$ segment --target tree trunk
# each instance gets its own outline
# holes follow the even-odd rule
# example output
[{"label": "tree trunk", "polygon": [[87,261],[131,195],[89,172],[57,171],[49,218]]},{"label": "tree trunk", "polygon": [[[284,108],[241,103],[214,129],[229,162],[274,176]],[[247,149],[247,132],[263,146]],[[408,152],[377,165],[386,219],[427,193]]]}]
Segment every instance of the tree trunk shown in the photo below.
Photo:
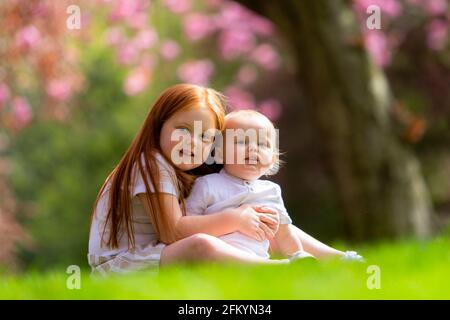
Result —
[{"label": "tree trunk", "polygon": [[242,4],[272,20],[288,44],[297,64],[297,74],[313,117],[314,126],[334,182],[343,211],[348,236],[355,240],[401,237],[412,235],[425,236],[431,233],[432,207],[428,190],[424,182],[417,159],[395,134],[391,117],[391,93],[383,72],[372,63],[363,45],[355,43],[354,39],[361,39],[358,24],[348,2],[341,0],[326,0],[302,1],[296,0],[274,1],[242,0]]}]

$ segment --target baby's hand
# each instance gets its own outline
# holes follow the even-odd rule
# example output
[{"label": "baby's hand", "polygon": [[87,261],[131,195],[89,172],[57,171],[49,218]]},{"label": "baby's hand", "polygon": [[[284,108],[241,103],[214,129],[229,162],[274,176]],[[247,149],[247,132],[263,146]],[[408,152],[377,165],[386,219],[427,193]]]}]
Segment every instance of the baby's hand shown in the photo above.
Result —
[{"label": "baby's hand", "polygon": [[238,231],[246,235],[259,241],[261,241],[274,236],[273,231],[265,223],[261,221],[261,216],[262,214],[257,212],[252,206],[248,205],[242,205],[235,210],[239,218],[239,224]]},{"label": "baby's hand", "polygon": [[271,230],[274,236],[276,234],[279,228],[280,221],[279,212],[275,210],[265,206],[260,206],[254,205],[252,206],[254,210],[260,213],[259,217],[260,217],[261,222],[265,223]]}]

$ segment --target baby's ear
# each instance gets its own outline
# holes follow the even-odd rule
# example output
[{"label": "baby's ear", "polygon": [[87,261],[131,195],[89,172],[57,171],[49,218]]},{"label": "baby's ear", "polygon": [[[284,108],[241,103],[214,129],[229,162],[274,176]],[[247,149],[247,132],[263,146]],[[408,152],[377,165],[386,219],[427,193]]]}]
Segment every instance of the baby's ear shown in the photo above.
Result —
[{"label": "baby's ear", "polygon": [[275,153],[273,153],[271,167],[270,165],[271,170],[275,165],[278,160],[278,155]]},{"label": "baby's ear", "polygon": [[268,174],[271,175],[273,175],[277,173],[278,171],[277,165],[279,156],[278,155],[274,153],[272,157],[272,162],[268,170]]}]

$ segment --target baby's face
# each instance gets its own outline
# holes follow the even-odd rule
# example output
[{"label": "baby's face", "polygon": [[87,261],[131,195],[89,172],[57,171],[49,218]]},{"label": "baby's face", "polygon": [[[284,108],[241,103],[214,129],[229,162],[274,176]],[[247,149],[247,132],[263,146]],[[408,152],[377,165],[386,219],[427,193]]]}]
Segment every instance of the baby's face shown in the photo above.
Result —
[{"label": "baby's face", "polygon": [[268,120],[261,117],[248,115],[238,117],[236,116],[226,119],[224,139],[224,169],[230,174],[236,177],[247,180],[256,180],[266,173],[273,165],[275,161],[275,130],[272,124]]}]

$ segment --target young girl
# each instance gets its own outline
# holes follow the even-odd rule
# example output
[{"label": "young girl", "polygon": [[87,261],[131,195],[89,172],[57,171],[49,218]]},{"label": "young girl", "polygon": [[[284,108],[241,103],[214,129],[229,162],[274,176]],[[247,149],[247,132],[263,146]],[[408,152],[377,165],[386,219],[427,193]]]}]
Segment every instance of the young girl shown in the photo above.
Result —
[{"label": "young girl", "polygon": [[[206,175],[197,179],[189,196],[186,200],[186,207],[189,215],[207,215],[230,208],[234,208],[243,205],[262,205],[276,209],[280,215],[280,226],[272,240],[272,244],[277,247],[278,253],[293,260],[314,256],[305,250],[294,228],[291,227],[292,221],[284,205],[279,184],[266,180],[260,180],[261,176],[274,174],[278,171],[279,163],[279,154],[276,129],[271,121],[262,114],[254,110],[239,110],[228,114],[225,118],[225,129],[222,135],[223,139],[222,145],[217,146],[216,153],[222,155],[217,159],[225,165],[219,173]],[[262,258],[269,259],[269,239],[259,241],[239,232],[235,232],[218,237],[240,250]],[[321,257],[325,254],[340,256],[356,260],[355,253],[346,252],[346,253],[324,246],[311,251]],[[321,252],[323,248],[326,248],[325,252]]]},{"label": "young girl", "polygon": [[[243,252],[215,237],[238,231],[258,240],[262,240],[273,235],[278,226],[278,214],[274,209],[258,206],[244,206],[220,211],[213,215],[201,216],[186,216],[183,198],[188,195],[195,177],[190,171],[200,166],[207,158],[212,147],[214,136],[210,132],[223,129],[225,111],[222,97],[219,93],[211,89],[189,84],[181,84],[169,88],[163,92],[152,107],[143,125],[119,163],[105,181],[96,199],[90,231],[88,261],[93,271],[102,273],[115,272],[119,273],[148,268],[155,268],[170,263],[184,261],[229,261],[251,263],[282,263],[283,261],[268,260]],[[174,138],[178,133],[189,137],[190,148],[186,148]],[[194,128],[196,124],[201,123],[200,133]]]}]

